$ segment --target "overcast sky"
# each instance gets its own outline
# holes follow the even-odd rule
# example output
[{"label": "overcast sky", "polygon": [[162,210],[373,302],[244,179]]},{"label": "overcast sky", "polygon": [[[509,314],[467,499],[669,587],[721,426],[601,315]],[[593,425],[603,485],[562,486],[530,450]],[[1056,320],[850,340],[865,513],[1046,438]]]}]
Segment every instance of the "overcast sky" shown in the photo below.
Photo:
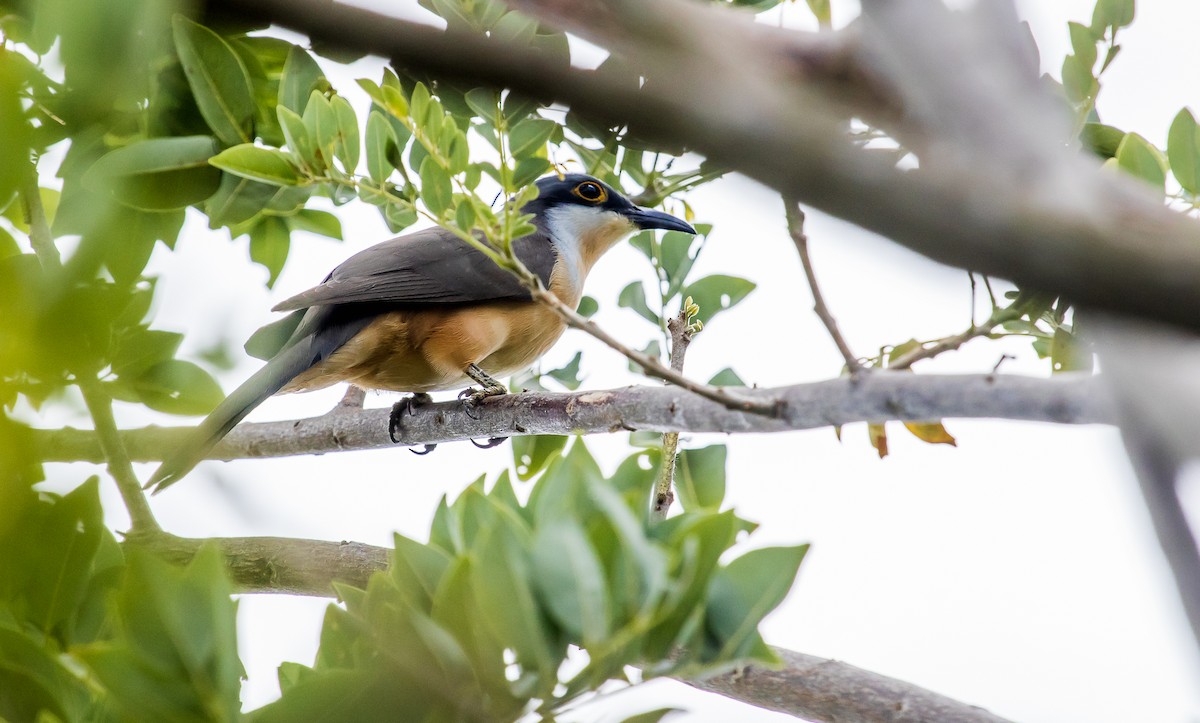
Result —
[{"label": "overcast sky", "polygon": [[[959,447],[925,446],[891,426],[891,457],[876,459],[862,424],[847,427],[839,444],[830,430],[734,438],[693,435],[687,445],[730,444],[729,504],[762,525],[751,545],[813,543],[793,593],[763,627],[768,642],[901,678],[1021,721],[1194,721],[1200,718],[1200,664],[1116,433],[1108,428],[1000,422],[949,422]],[[152,501],[163,527],[180,535],[283,535],[389,544],[393,530],[424,540],[438,498],[511,461],[511,446],[483,451],[465,444],[444,445],[426,458],[395,450],[263,462],[205,463],[200,472]],[[713,321],[688,350],[688,373],[702,379],[729,365],[750,383],[776,385],[836,377],[842,363],[815,316],[775,195],[736,176],[707,187],[689,197],[699,219],[716,227],[696,273],[734,273],[761,284],[743,304]],[[240,342],[271,318],[272,304],[313,284],[347,255],[389,237],[373,207],[353,203],[339,212],[348,231],[344,245],[298,233],[290,262],[273,291],[264,290],[265,270],[245,264],[246,244],[207,230],[196,214],[174,253],[156,253],[151,271],[161,274],[158,327],[187,331],[192,352],[222,338]],[[930,338],[962,331],[969,319],[969,289],[965,273],[934,264],[849,225],[812,212],[808,226],[816,269],[849,342],[861,355],[913,337]],[[1105,78],[1099,109],[1105,121],[1163,144],[1171,119],[1182,105],[1200,106],[1195,78],[1195,29],[1200,27],[1200,4],[1190,0],[1140,2],[1135,26],[1122,33],[1123,52]],[[282,659],[311,663],[325,601],[277,596],[242,597],[239,630],[247,672],[245,703],[254,708],[278,695],[274,669]],[[672,704],[691,710],[678,721],[784,720],[668,681],[629,691],[578,712],[587,721]],[[623,245],[600,262],[587,287],[605,306],[597,320],[624,340],[639,345],[652,337],[650,326],[615,305],[616,293],[637,274],[650,276],[638,253]],[[1055,76],[1068,43],[1065,21],[1091,19],[1090,0],[1018,3],[1039,44],[1045,68]],[[583,347],[587,388],[635,383],[621,357],[570,331],[546,360],[551,368]],[[1018,357],[1003,367],[1005,373],[1047,374],[1026,343],[983,344],[930,364],[926,371],[987,371],[1004,351]],[[340,390],[272,399],[250,417],[261,420],[317,415],[336,403]],[[356,98],[353,77],[379,76],[378,61],[325,67],[337,87]],[[623,436],[587,440],[609,470],[627,449]],[[220,380],[229,391],[257,366],[246,359]],[[785,7],[787,24],[807,25],[803,2]],[[124,525],[115,491],[105,490],[113,525]],[[80,469],[55,466],[59,483],[79,480]],[[839,24],[854,14],[854,4],[833,3]],[[372,395],[367,404],[384,407],[395,397]],[[150,421],[124,410],[126,425]]]}]

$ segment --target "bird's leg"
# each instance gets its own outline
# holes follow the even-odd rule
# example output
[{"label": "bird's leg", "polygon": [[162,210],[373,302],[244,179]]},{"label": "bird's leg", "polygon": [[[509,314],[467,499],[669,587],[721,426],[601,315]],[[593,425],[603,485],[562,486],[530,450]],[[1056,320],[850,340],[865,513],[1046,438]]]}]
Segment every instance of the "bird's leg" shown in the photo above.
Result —
[{"label": "bird's leg", "polygon": [[469,388],[460,393],[459,397],[464,399],[464,404],[469,407],[473,407],[487,397],[507,394],[507,388],[482,370],[476,364],[472,363],[466,368],[465,373],[473,380],[481,385],[481,389],[477,390]]},{"label": "bird's leg", "polygon": [[[482,370],[476,364],[472,363],[467,367],[466,374],[483,387],[479,390],[468,388],[459,394],[459,398],[463,400],[464,411],[473,418],[477,418],[473,413],[474,407],[486,397],[508,394],[507,388]],[[501,444],[508,437],[493,437],[481,444],[471,440],[474,445],[480,448],[489,448]]]},{"label": "bird's leg", "polygon": [[[416,406],[432,403],[432,397],[425,393],[414,393],[403,398],[393,405],[389,419],[389,436],[393,443],[401,443],[395,433],[403,428],[403,418],[404,414],[414,415]],[[436,448],[437,444],[425,444],[422,452],[410,449],[414,454],[423,455],[427,454]]]}]

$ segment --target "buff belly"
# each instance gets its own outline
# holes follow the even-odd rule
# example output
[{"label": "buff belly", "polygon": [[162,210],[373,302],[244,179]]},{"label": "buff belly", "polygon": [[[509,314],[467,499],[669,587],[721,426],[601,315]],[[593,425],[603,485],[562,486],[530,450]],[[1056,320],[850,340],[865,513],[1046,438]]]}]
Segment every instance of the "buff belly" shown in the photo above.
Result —
[{"label": "buff belly", "polygon": [[510,302],[480,306],[422,311],[399,311],[382,314],[338,350],[291,381],[281,392],[311,391],[345,381],[366,389],[408,392],[428,392],[458,389],[471,384],[464,370],[473,363],[492,376],[505,377],[530,366],[558,340],[565,328],[564,322],[550,308],[531,302]]}]

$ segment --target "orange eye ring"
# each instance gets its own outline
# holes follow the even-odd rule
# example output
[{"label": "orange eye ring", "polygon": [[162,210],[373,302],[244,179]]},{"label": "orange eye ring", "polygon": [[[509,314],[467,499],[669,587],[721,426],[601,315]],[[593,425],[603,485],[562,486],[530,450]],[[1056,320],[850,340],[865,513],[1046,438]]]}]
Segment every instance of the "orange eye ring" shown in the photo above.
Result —
[{"label": "orange eye ring", "polygon": [[572,189],[572,193],[578,197],[590,203],[594,203],[599,204],[604,202],[608,199],[608,195],[604,187],[597,183],[592,181],[584,181]]}]

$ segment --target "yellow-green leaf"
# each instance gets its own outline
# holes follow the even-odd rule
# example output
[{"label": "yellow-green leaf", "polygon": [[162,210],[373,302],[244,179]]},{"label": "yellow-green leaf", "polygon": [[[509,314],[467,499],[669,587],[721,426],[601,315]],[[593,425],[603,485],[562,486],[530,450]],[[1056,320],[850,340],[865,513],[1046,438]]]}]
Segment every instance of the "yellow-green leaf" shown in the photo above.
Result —
[{"label": "yellow-green leaf", "polygon": [[253,136],[253,121],[256,109],[249,75],[238,54],[215,32],[177,14],[173,19],[173,32],[176,49],[201,115],[217,137],[226,145],[250,142]]}]

